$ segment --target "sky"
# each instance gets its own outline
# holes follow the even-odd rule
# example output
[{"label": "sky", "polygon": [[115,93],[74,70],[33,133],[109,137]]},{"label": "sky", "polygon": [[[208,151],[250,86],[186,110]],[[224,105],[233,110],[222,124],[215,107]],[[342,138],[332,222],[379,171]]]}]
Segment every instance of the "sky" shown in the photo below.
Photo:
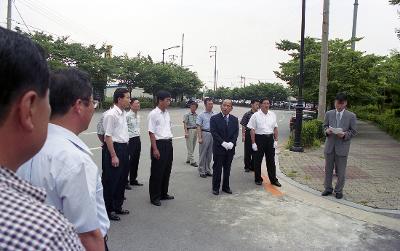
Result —
[{"label": "sky", "polygon": [[[125,53],[133,57],[139,53],[151,56],[156,63],[162,61],[162,50],[172,46],[181,45],[183,32],[184,41],[183,65],[196,72],[209,89],[213,87],[214,59],[210,57],[210,46],[217,46],[218,86],[237,87],[242,85],[240,76],[244,76],[247,84],[260,82],[281,82],[272,71],[279,70],[279,63],[289,60],[287,53],[277,50],[275,43],[284,39],[300,41],[301,15],[301,0],[130,0],[116,0],[112,1],[98,0],[15,0],[12,11],[13,26],[19,26],[24,30],[42,30],[57,36],[69,36],[71,42],[79,42],[85,44],[101,44],[105,43],[113,45],[113,55],[120,55]],[[392,49],[400,50],[400,41],[395,34],[396,27],[400,27],[400,20],[397,13],[400,8],[388,4],[388,0],[359,0],[357,28],[357,37],[364,37],[356,45],[356,49],[380,55],[388,55]],[[352,30],[353,8],[354,0],[332,0],[330,4],[330,22],[329,38],[350,39]],[[322,29],[323,0],[306,0],[306,36],[320,38]],[[177,55],[174,62],[180,64],[181,48],[165,51],[165,60],[170,61],[173,55]],[[6,27],[6,0],[0,0],[0,26]]]}]

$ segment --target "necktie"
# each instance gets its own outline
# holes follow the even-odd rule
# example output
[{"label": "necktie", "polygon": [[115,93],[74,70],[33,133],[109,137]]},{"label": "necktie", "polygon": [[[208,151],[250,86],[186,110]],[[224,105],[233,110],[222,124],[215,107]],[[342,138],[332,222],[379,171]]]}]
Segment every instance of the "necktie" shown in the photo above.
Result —
[{"label": "necktie", "polygon": [[336,128],[339,128],[340,122],[340,114],[338,111],[336,114]]},{"label": "necktie", "polygon": [[229,120],[227,115],[224,115],[224,118],[227,126],[228,126]]}]

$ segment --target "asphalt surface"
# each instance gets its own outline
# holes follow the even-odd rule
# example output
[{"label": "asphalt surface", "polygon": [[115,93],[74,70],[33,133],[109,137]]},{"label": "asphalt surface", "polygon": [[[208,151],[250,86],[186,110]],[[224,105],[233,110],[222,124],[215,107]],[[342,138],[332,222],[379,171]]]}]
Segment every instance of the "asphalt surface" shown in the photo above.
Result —
[{"label": "asphalt surface", "polygon": [[[148,110],[141,111],[142,147],[138,179],[145,185],[126,192],[125,208],[130,210],[132,214],[122,216],[121,222],[112,222],[109,234],[109,246],[111,250],[288,250],[311,249],[323,250],[400,250],[400,221],[380,215],[365,212],[336,203],[300,190],[286,182],[284,178],[280,179],[283,187],[279,189],[254,184],[254,173],[243,173],[243,145],[239,136],[237,153],[232,165],[231,180],[232,195],[222,193],[218,196],[211,194],[211,178],[204,179],[199,177],[197,169],[186,164],[186,150],[182,122],[182,118],[187,109],[170,109],[173,126],[174,142],[174,160],[170,183],[170,194],[175,196],[175,200],[162,202],[162,207],[155,207],[149,203],[148,184],[150,165],[150,146],[146,128]],[[102,114],[96,113],[88,130],[80,136],[92,150],[95,162],[101,168],[101,155],[100,144],[95,133],[97,122]],[[293,112],[283,111],[276,111],[280,134],[280,145],[287,139],[289,119]],[[240,118],[248,109],[240,107],[234,107],[233,114]],[[196,146],[196,159],[198,159],[198,146]],[[215,112],[220,110],[218,106],[214,106]]]}]

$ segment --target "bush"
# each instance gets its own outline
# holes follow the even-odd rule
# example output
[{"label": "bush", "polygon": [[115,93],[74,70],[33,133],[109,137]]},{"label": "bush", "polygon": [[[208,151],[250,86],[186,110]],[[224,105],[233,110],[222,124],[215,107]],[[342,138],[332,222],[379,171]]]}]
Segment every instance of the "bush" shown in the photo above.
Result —
[{"label": "bush", "polygon": [[[323,122],[319,120],[315,119],[316,120],[304,121],[303,123],[301,136],[301,140],[302,146],[306,148],[313,147],[318,147],[324,139],[325,137],[323,129]],[[294,130],[293,132],[289,138],[287,146],[287,148],[290,148],[294,143]]]}]

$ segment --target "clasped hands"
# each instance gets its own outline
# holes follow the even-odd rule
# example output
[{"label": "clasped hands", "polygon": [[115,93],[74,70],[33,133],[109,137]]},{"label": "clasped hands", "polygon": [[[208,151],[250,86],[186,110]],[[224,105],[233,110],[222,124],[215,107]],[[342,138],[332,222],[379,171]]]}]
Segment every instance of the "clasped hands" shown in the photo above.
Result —
[{"label": "clasped hands", "polygon": [[227,150],[231,150],[234,146],[235,145],[231,142],[224,142],[220,145],[223,147]]}]

